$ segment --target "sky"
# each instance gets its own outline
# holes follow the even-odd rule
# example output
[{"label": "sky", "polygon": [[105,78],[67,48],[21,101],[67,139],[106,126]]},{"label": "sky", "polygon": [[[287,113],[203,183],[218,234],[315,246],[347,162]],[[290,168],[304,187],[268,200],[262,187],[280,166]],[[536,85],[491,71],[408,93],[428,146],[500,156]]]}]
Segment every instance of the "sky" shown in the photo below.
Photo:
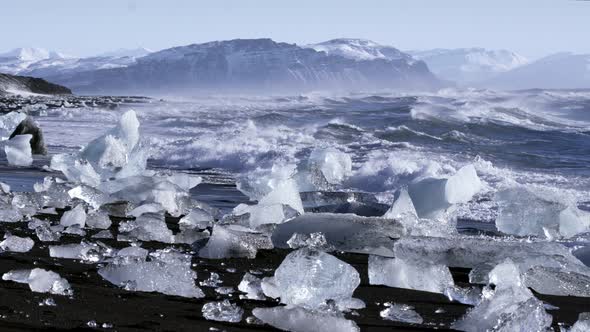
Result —
[{"label": "sky", "polygon": [[167,0],[163,1],[147,0],[3,0],[0,9],[0,52],[19,47],[40,47],[77,56],[88,56],[122,48],[145,47],[154,50],[215,40],[270,37],[274,40],[300,44],[314,43],[341,37],[364,38],[405,50],[440,48],[483,47],[491,49],[508,49],[533,58],[564,51],[579,53],[590,53],[590,1],[570,0],[360,0],[302,0],[292,1],[270,0]]}]

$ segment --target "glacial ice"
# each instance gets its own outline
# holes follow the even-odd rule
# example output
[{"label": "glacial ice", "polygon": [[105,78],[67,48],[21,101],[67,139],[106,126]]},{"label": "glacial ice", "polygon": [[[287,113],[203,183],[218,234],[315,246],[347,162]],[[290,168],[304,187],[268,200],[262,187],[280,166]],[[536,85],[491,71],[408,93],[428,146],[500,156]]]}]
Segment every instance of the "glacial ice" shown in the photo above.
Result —
[{"label": "glacial ice", "polygon": [[501,190],[496,193],[495,198],[499,207],[498,216],[496,219],[496,227],[502,232],[521,236],[532,235],[551,238],[555,236],[562,236],[568,238],[580,233],[585,232],[590,230],[590,213],[579,210],[575,205],[569,205],[555,197],[551,197],[549,194],[541,195],[523,187],[515,187]]},{"label": "glacial ice", "polygon": [[441,264],[427,263],[416,261],[409,261],[399,258],[391,258],[375,256],[369,256],[368,267],[369,283],[373,285],[384,285],[392,287],[411,289],[443,294],[446,289],[454,284],[449,268]]},{"label": "glacial ice", "polygon": [[247,299],[254,300],[264,300],[265,298],[262,288],[261,283],[261,279],[255,276],[250,273],[246,272],[238,286],[238,290],[247,294],[242,296]]},{"label": "glacial ice", "polygon": [[21,123],[25,118],[26,120],[27,115],[23,113],[17,112],[11,112],[4,115],[0,115],[0,141],[4,141],[8,139],[20,122]]},{"label": "glacial ice", "polygon": [[2,279],[12,281],[19,283],[27,283],[33,292],[48,293],[59,295],[64,295],[68,296],[73,294],[73,291],[70,285],[66,279],[60,277],[58,273],[37,268],[30,270],[13,270],[6,273],[2,276]]},{"label": "glacial ice", "polygon": [[205,229],[211,226],[214,218],[211,214],[204,210],[199,208],[193,209],[186,215],[179,220],[179,225],[180,229],[184,230],[199,229]]},{"label": "glacial ice", "polygon": [[179,252],[163,249],[150,254],[150,261],[144,258],[125,256],[127,259],[113,261],[104,267],[100,268],[98,272],[101,277],[115,285],[132,291],[159,292],[163,294],[194,298],[201,298],[205,296],[202,290],[195,285],[196,272],[191,269],[191,256],[178,253]]},{"label": "glacial ice", "polygon": [[439,216],[455,204],[468,202],[476,194],[481,190],[482,184],[473,165],[470,164],[461,168],[452,176],[448,178],[426,178],[413,182],[408,185],[408,191],[417,213],[420,218],[435,218]]},{"label": "glacial ice", "polygon": [[390,219],[403,218],[406,216],[418,216],[415,208],[406,188],[402,188],[399,192],[397,197],[391,207],[382,217]]},{"label": "glacial ice", "polygon": [[336,314],[319,311],[313,311],[298,307],[286,307],[280,306],[271,308],[256,308],[252,311],[254,316],[265,323],[282,330],[296,332],[358,332],[361,330],[354,321],[345,319],[341,314]]},{"label": "glacial ice", "polygon": [[258,249],[272,249],[273,247],[271,240],[267,235],[254,232],[247,228],[234,225],[227,226],[215,225],[211,236],[205,247],[199,251],[199,256],[204,258],[219,259],[223,258],[240,257],[255,258]]},{"label": "glacial ice", "polygon": [[108,213],[105,212],[101,210],[97,210],[99,211],[92,212],[88,214],[87,215],[86,222],[86,226],[91,228],[98,229],[109,229],[112,224],[112,222],[109,217]]},{"label": "glacial ice", "polygon": [[31,146],[29,145],[33,135],[27,134],[25,135],[18,135],[7,141],[4,146],[4,150],[7,158],[8,164],[16,166],[29,166],[33,163]]},{"label": "glacial ice", "polygon": [[326,252],[334,251],[334,247],[328,244],[326,239],[323,233],[319,232],[317,233],[304,234],[294,233],[292,236],[287,242],[288,246],[293,249],[297,249],[305,247]]},{"label": "glacial ice", "polygon": [[145,241],[156,241],[166,243],[174,243],[174,236],[172,231],[166,226],[165,217],[162,213],[145,213],[133,220],[122,222],[119,225],[120,239],[135,239]]},{"label": "glacial ice", "polygon": [[301,191],[329,190],[334,186],[339,184],[346,178],[352,174],[352,161],[350,156],[346,153],[333,148],[325,148],[327,149],[316,148],[311,153],[306,165],[300,165],[300,169],[296,177]]},{"label": "glacial ice", "polygon": [[334,300],[338,304],[346,303],[351,298],[354,291],[360,283],[359,273],[350,265],[327,253],[306,248],[302,248],[287,255],[275,272],[274,277],[268,282],[273,283],[276,291],[266,295],[272,297],[280,297],[281,302],[290,305],[299,306],[309,309],[317,309],[324,305],[327,300]]},{"label": "glacial ice", "polygon": [[27,252],[31,250],[35,244],[33,240],[27,237],[21,237],[13,235],[7,235],[1,243],[0,241],[0,248],[5,251],[16,252],[21,252],[19,253]]},{"label": "glacial ice", "polygon": [[235,323],[239,323],[242,319],[243,314],[244,310],[235,304],[230,303],[226,298],[225,300],[217,302],[209,302],[203,305],[202,310],[203,317],[209,320],[227,322]]},{"label": "glacial ice", "polygon": [[511,260],[506,260],[495,267],[489,274],[490,283],[496,285],[494,290],[489,289],[484,290],[482,301],[453,324],[453,328],[464,331],[486,331],[490,330],[499,331],[543,331],[550,327],[552,320],[551,315],[547,314],[541,301],[535,298],[530,290],[523,284],[518,267]]},{"label": "glacial ice", "polygon": [[404,304],[390,303],[386,303],[387,308],[381,311],[380,314],[381,317],[387,320],[397,321],[406,323],[419,324],[423,324],[423,319],[417,312],[413,310],[414,308],[408,305]]},{"label": "glacial ice", "polygon": [[75,198],[81,200],[85,202],[95,210],[99,209],[103,205],[111,201],[110,197],[102,192],[94,188],[85,185],[81,185],[75,187],[68,191],[68,195],[73,199]]},{"label": "glacial ice", "polygon": [[93,263],[97,262],[103,258],[103,253],[104,253],[111,248],[105,250],[95,244],[82,242],[78,244],[69,244],[57,245],[49,246],[49,251],[50,257],[58,258],[73,259],[77,259]]},{"label": "glacial ice", "polygon": [[78,225],[81,227],[85,226],[87,216],[84,208],[82,205],[78,205],[71,210],[64,212],[60,220],[61,225],[66,227],[74,225]]}]

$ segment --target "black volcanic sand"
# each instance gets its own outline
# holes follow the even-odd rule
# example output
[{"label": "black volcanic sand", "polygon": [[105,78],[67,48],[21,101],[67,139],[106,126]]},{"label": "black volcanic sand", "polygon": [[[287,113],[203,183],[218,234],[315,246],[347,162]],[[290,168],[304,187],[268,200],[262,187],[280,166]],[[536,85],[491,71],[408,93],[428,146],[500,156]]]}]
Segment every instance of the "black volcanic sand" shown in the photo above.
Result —
[{"label": "black volcanic sand", "polygon": [[[112,330],[123,331],[155,330],[160,331],[207,331],[211,328],[228,331],[252,331],[275,330],[270,326],[246,324],[246,317],[251,316],[252,308],[277,306],[278,302],[266,301],[240,300],[237,287],[245,272],[252,271],[259,273],[257,277],[270,276],[290,251],[279,249],[259,251],[255,259],[234,259],[214,260],[204,259],[194,256],[193,261],[199,282],[209,278],[211,271],[219,274],[224,286],[233,286],[237,291],[231,296],[217,294],[213,288],[201,287],[207,296],[202,299],[192,299],[153,293],[127,291],[117,287],[102,279],[98,274],[98,266],[75,260],[49,258],[48,244],[80,243],[82,237],[64,234],[59,243],[43,242],[39,241],[33,231],[28,230],[26,222],[15,223],[0,223],[0,236],[6,232],[21,236],[29,236],[37,243],[29,253],[0,253],[0,274],[16,269],[42,268],[56,272],[69,281],[74,291],[73,297],[34,293],[24,284],[0,280],[0,331],[88,329],[88,321],[96,321],[100,327],[104,323],[113,324]],[[368,304],[365,309],[346,314],[347,318],[355,320],[363,331],[391,331],[448,330],[452,322],[460,317],[469,309],[468,305],[450,301],[441,294],[380,286],[368,285],[367,256],[359,254],[335,253],[334,255],[352,265],[361,274],[361,284],[353,295]],[[560,309],[547,311],[553,315],[554,328],[558,329],[558,323],[573,324],[577,319],[579,313],[590,310],[590,299],[585,298],[550,296],[536,294],[536,297]],[[223,210],[227,210],[247,199],[232,186],[223,185],[201,184],[191,193],[197,198]],[[228,298],[246,311],[240,324],[207,321],[202,317],[201,310],[203,304],[210,301],[219,301]],[[383,320],[379,315],[385,301],[411,305],[424,319],[425,324],[415,325]],[[21,184],[23,188],[51,174],[31,169],[0,169],[0,182],[10,178],[13,185]],[[463,286],[468,285],[468,269],[450,268],[456,283]],[[116,248],[127,247],[128,243],[105,239],[90,239],[98,230],[88,230],[86,239],[93,242],[100,241]],[[154,242],[143,242],[142,247],[153,250],[171,246]],[[169,217],[166,222],[174,232],[178,232],[177,219]],[[42,306],[38,304],[48,297],[53,298],[58,306]],[[37,218],[58,221],[59,215],[39,215]],[[113,218],[113,225],[110,230],[116,235],[117,225],[123,219]],[[172,245],[185,252],[193,250],[190,245]],[[441,308],[443,313],[434,313]]]}]

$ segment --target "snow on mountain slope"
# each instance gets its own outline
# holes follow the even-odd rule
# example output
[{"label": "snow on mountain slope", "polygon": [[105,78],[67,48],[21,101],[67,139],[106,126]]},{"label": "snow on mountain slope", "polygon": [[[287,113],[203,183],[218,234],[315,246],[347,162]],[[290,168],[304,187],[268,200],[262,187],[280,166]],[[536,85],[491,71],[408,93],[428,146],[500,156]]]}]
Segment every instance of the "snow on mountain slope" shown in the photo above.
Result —
[{"label": "snow on mountain slope", "polygon": [[342,38],[338,39],[335,39],[320,43],[305,46],[320,52],[325,52],[329,55],[336,55],[351,59],[360,60],[370,60],[379,59],[396,60],[403,59],[408,61],[412,60],[411,56],[393,47],[381,45],[372,41],[364,39],[359,39]]},{"label": "snow on mountain slope", "polygon": [[140,47],[138,48],[134,48],[130,49],[124,48],[119,49],[103,53],[98,55],[98,57],[117,57],[115,58],[124,57],[130,57],[137,58],[145,56],[151,53],[153,53],[153,51],[146,48]]},{"label": "snow on mountain slope", "polygon": [[409,51],[408,53],[418,59],[425,61],[432,72],[442,78],[454,81],[463,84],[487,80],[499,74],[527,64],[529,61],[524,57],[508,50],[489,50],[481,48],[462,48],[460,49],[437,49],[421,51]]},{"label": "snow on mountain slope", "polygon": [[4,73],[15,74],[27,69],[30,65],[39,61],[54,59],[52,60],[68,58],[65,55],[55,52],[39,48],[18,48],[4,53],[0,53],[0,72]]},{"label": "snow on mountain slope", "polygon": [[491,79],[481,83],[482,86],[499,89],[530,89],[534,88],[555,89],[565,89],[590,88],[590,54],[559,53],[551,55],[499,75]]}]

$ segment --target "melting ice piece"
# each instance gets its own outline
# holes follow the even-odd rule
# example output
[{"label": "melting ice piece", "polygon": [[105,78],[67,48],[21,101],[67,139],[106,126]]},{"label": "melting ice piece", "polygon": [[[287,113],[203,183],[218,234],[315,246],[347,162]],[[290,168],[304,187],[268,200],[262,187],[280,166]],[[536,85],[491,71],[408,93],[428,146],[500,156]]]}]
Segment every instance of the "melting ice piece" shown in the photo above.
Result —
[{"label": "melting ice piece", "polygon": [[199,208],[195,208],[189,212],[189,214],[180,219],[179,223],[179,227],[184,230],[187,229],[204,229],[211,226],[213,222],[213,216],[208,212],[204,210]]},{"label": "melting ice piece", "polygon": [[64,212],[60,220],[61,225],[66,227],[74,225],[79,225],[80,227],[84,227],[86,222],[86,218],[87,216],[84,208],[82,205],[78,205],[71,210]]},{"label": "melting ice piece", "polygon": [[236,257],[242,257],[255,258],[258,249],[272,249],[273,247],[271,240],[267,235],[254,232],[249,229],[235,225],[231,226],[214,225],[213,229],[213,233],[206,245],[199,252],[199,256],[205,258],[216,259]]},{"label": "melting ice piece", "polygon": [[132,291],[159,292],[163,294],[194,298],[201,298],[205,296],[200,288],[195,285],[196,272],[191,269],[191,256],[166,249],[157,251],[150,255],[151,260],[148,261],[142,258],[137,257],[133,259],[116,260],[104,267],[99,269],[98,273],[105,279],[115,285],[120,286]]},{"label": "melting ice piece", "polygon": [[33,292],[48,293],[59,295],[72,295],[73,291],[70,285],[66,279],[60,277],[58,273],[37,268],[30,270],[13,270],[6,273],[2,276],[2,279],[12,281],[19,283],[27,283]]},{"label": "melting ice piece", "polygon": [[586,312],[582,313],[580,313],[578,319],[575,324],[570,328],[572,329],[567,329],[564,331],[563,329],[561,330],[565,332],[583,332],[590,331],[590,313]]},{"label": "melting ice piece", "polygon": [[237,323],[241,321],[244,310],[235,304],[230,303],[228,299],[222,301],[216,302],[209,302],[203,305],[202,311],[203,317],[209,320]]},{"label": "melting ice piece", "polygon": [[174,236],[172,231],[167,227],[164,215],[160,213],[146,213],[133,220],[120,223],[119,228],[119,232],[124,234],[124,237],[131,239],[136,239],[144,241],[156,241],[166,243],[174,243]]},{"label": "melting ice piece", "polygon": [[97,210],[101,206],[111,201],[110,197],[106,194],[94,188],[84,185],[80,185],[68,191],[69,197],[79,199],[85,202],[90,205],[93,209]]},{"label": "melting ice piece", "polygon": [[350,156],[346,153],[333,148],[321,149],[319,148],[312,150],[306,166],[299,165],[301,169],[297,177],[301,190],[305,191],[326,190],[340,183],[352,174],[352,161]]},{"label": "melting ice piece", "polygon": [[8,139],[15,129],[21,122],[27,118],[27,116],[25,113],[15,112],[11,112],[0,116],[0,142]]},{"label": "melting ice piece", "polygon": [[452,276],[448,267],[438,264],[427,263],[416,261],[408,261],[398,258],[389,258],[370,255],[368,266],[369,283],[373,285],[384,285],[392,287],[411,289],[443,294],[446,289],[454,284]]},{"label": "melting ice piece", "polygon": [[85,261],[94,262],[100,261],[102,258],[101,249],[98,245],[90,243],[82,242],[79,244],[69,244],[61,245],[49,246],[49,251],[50,257],[72,259],[80,259]]},{"label": "melting ice piece", "polygon": [[82,183],[96,188],[100,183],[101,177],[94,168],[88,161],[79,159],[77,155],[57,154],[52,157],[50,164],[50,168],[56,171],[61,171],[68,180],[73,182]]},{"label": "melting ice piece", "polygon": [[410,197],[408,193],[407,189],[404,188],[399,191],[397,196],[393,204],[389,210],[382,217],[392,219],[396,218],[402,218],[407,215],[412,216],[417,216],[418,215]]},{"label": "melting ice piece", "polygon": [[293,249],[297,249],[301,248],[306,247],[313,249],[320,250],[327,252],[333,251],[334,247],[328,244],[326,239],[323,233],[320,232],[316,233],[304,234],[294,233],[292,236],[287,242],[288,246]]},{"label": "melting ice piece", "polygon": [[164,210],[164,209],[161,204],[157,203],[147,203],[149,204],[144,204],[137,207],[132,210],[128,213],[129,216],[138,217],[145,213],[158,213]]},{"label": "melting ice piece", "polygon": [[8,235],[0,244],[0,248],[3,250],[13,252],[27,252],[31,250],[34,245],[34,241],[27,237],[20,237],[12,235]]},{"label": "melting ice piece", "polygon": [[328,300],[334,300],[338,304],[348,303],[360,282],[359,274],[352,266],[327,253],[306,248],[302,248],[287,255],[275,272],[274,277],[270,282],[274,284],[277,293],[265,294],[271,297],[280,297],[282,303],[313,309],[321,308]]},{"label": "melting ice piece", "polygon": [[417,213],[420,218],[435,218],[443,213],[447,209],[455,204],[468,202],[477,193],[481,190],[482,185],[473,165],[470,164],[460,169],[452,176],[446,179],[432,178],[428,178],[409,184],[408,191]]},{"label": "melting ice piece", "polygon": [[419,324],[423,324],[423,319],[417,312],[413,310],[414,308],[408,305],[404,304],[394,304],[386,303],[389,307],[385,309],[380,312],[380,316],[386,320],[397,321],[406,323]]},{"label": "melting ice piece", "polygon": [[531,288],[537,292],[543,294],[563,296],[590,297],[590,271],[586,274],[577,273],[572,271],[568,271],[561,268],[551,267],[535,266],[526,271],[523,277],[525,285]]},{"label": "melting ice piece", "polygon": [[318,311],[312,311],[297,307],[281,307],[270,308],[256,308],[252,311],[254,316],[265,323],[282,330],[296,332],[357,332],[361,330],[354,321],[348,320],[339,314],[334,314]]},{"label": "melting ice piece", "polygon": [[509,260],[497,265],[490,273],[489,281],[496,286],[494,290],[484,291],[484,296],[481,302],[451,326],[455,329],[466,331],[486,331],[490,330],[499,331],[544,331],[550,327],[552,322],[552,316],[546,313],[543,302],[535,298],[530,290],[523,284],[518,267]]},{"label": "melting ice piece", "polygon": [[258,200],[267,195],[276,188],[279,183],[286,181],[292,181],[291,179],[295,173],[295,165],[273,165],[272,169],[258,169],[245,175],[239,177],[236,182],[237,189],[246,195],[252,200]]},{"label": "melting ice piece", "polygon": [[108,213],[105,212],[101,210],[97,210],[99,211],[89,213],[87,216],[86,221],[86,226],[91,228],[98,229],[107,229],[112,225],[112,221],[110,219]]},{"label": "melting ice piece", "polygon": [[265,298],[261,285],[261,279],[247,272],[246,272],[238,286],[238,290],[242,292],[246,293],[245,298],[253,300],[264,300]]},{"label": "melting ice piece", "polygon": [[564,203],[559,201],[557,197],[552,197],[548,195],[541,196],[523,187],[516,187],[499,191],[495,197],[499,207],[496,222],[497,229],[505,233],[523,236],[532,235],[553,237],[553,235],[560,235],[566,237],[571,237],[576,234],[590,230],[590,213],[579,210],[576,206],[569,206]]},{"label": "melting ice piece", "polygon": [[33,135],[27,134],[25,135],[18,135],[9,140],[5,144],[4,149],[7,158],[8,164],[18,166],[30,166],[33,161],[32,156],[32,152],[30,144]]},{"label": "melting ice piece", "polygon": [[288,248],[287,241],[296,233],[300,234],[323,233],[328,244],[334,246],[336,250],[351,252],[378,254],[384,256],[393,256],[392,248],[393,240],[405,234],[405,229],[398,221],[376,217],[362,217],[351,214],[314,213],[303,215],[277,226],[273,232],[272,237],[273,244],[277,247]]}]

